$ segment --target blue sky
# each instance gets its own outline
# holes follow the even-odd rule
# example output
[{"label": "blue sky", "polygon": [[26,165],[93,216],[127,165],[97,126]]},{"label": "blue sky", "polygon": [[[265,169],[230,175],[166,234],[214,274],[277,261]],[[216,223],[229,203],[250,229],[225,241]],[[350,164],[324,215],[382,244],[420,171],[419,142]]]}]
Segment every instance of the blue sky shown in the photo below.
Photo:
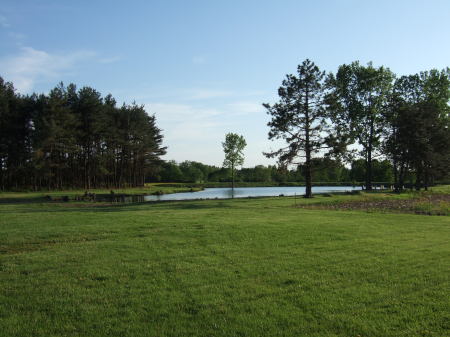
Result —
[{"label": "blue sky", "polygon": [[199,161],[220,166],[224,158],[221,145],[226,132],[241,133],[247,140],[245,167],[276,163],[261,154],[277,146],[267,140],[267,117],[261,104],[275,102],[277,90],[285,74],[295,72],[296,66],[306,58],[312,59],[322,70],[335,71],[339,65],[357,60],[386,66],[399,75],[450,66],[450,0],[368,1],[356,0],[300,1],[245,1],[205,1],[123,1],[3,0],[0,9],[0,77],[13,82],[20,93],[47,92],[60,81],[93,87],[105,95],[110,93],[120,102],[145,104],[147,111],[155,114],[165,137],[165,144],[169,147],[166,159]]}]

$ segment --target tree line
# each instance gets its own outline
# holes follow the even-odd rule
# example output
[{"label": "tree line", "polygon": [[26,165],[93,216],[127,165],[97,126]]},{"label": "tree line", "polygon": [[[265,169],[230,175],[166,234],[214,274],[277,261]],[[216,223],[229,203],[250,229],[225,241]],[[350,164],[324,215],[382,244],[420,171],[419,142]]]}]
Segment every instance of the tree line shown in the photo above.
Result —
[{"label": "tree line", "polygon": [[[167,161],[162,164],[161,170],[152,178],[152,181],[159,182],[205,183],[212,182],[232,182],[231,168],[209,165],[193,161],[186,161],[179,163],[172,161]],[[327,158],[313,158],[314,174],[314,181],[324,183],[340,183],[359,184],[365,180],[365,164],[363,160],[355,160],[348,166],[338,160]],[[258,165],[251,167],[236,169],[235,176],[235,182],[254,182],[279,184],[290,183],[305,183],[305,165],[302,164],[294,168],[285,168],[274,165]],[[381,161],[374,159],[373,164],[373,176],[374,182],[385,184],[392,184],[394,181],[392,164],[387,160]],[[414,178],[411,174],[406,177],[408,183]]]},{"label": "tree line", "polygon": [[315,170],[314,157],[339,158],[348,162],[357,158],[364,162],[365,188],[371,191],[374,178],[374,158],[387,158],[392,166],[395,186],[396,190],[402,190],[407,176],[414,175],[416,189],[426,188],[436,180],[448,176],[450,164],[450,119],[449,115],[450,85],[450,69],[432,70],[406,76],[397,77],[386,67],[375,67],[370,63],[365,66],[357,62],[341,65],[336,72],[327,74],[311,61],[307,59],[297,67],[297,75],[287,74],[278,91],[279,101],[274,104],[263,104],[270,117],[268,139],[283,139],[286,146],[265,155],[270,158],[277,158],[281,167],[291,165],[303,165],[305,169],[306,197],[312,197],[311,187]]},{"label": "tree line", "polygon": [[[371,190],[373,181],[393,182],[398,191],[413,180],[417,189],[426,188],[435,181],[449,178],[450,156],[450,69],[430,70],[411,75],[398,77],[387,68],[356,62],[340,65],[335,73],[326,73],[310,60],[306,60],[297,67],[297,73],[286,75],[278,91],[279,100],[273,104],[263,104],[270,117],[268,138],[284,140],[285,146],[264,155],[278,159],[278,166],[243,168],[236,171],[236,181],[281,182],[306,182],[306,196],[312,196],[312,182],[358,182],[363,180],[366,189]],[[155,116],[147,114],[143,106],[134,103],[118,106],[111,94],[104,97],[93,88],[59,84],[47,94],[19,95],[11,82],[5,82],[0,76],[0,190],[21,188],[47,189],[143,186],[146,181],[204,182],[229,181],[236,165],[241,165],[242,161],[231,158],[235,149],[231,146],[224,163],[232,169],[214,167],[194,162],[165,162],[160,159],[166,152],[161,131],[156,125]]]},{"label": "tree line", "polygon": [[153,115],[148,115],[143,106],[134,103],[117,106],[116,100],[110,95],[104,97],[97,91],[89,86],[78,89],[74,84],[65,86],[61,83],[50,91],[48,95],[41,94],[23,95],[17,94],[11,82],[5,82],[0,76],[0,186],[1,190],[18,188],[49,189],[76,188],[88,189],[102,187],[142,186],[147,178],[155,174],[162,162],[160,156],[165,154],[166,148],[162,146],[163,137]]}]

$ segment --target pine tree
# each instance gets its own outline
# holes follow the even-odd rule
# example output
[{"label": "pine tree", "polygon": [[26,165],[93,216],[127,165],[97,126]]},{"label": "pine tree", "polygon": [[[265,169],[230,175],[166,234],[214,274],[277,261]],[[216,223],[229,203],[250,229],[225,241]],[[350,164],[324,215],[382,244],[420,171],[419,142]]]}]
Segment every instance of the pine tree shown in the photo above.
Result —
[{"label": "pine tree", "polygon": [[272,152],[264,153],[268,158],[277,157],[282,167],[292,164],[303,165],[306,185],[305,197],[310,198],[312,194],[313,157],[330,147],[333,137],[331,131],[326,122],[327,117],[324,105],[324,97],[325,93],[324,84],[325,73],[321,71],[314,63],[307,59],[297,69],[297,76],[291,74],[286,76],[277,92],[281,100],[272,105],[263,104],[272,119],[268,124],[270,128],[269,139],[281,139],[286,142],[286,146]]}]

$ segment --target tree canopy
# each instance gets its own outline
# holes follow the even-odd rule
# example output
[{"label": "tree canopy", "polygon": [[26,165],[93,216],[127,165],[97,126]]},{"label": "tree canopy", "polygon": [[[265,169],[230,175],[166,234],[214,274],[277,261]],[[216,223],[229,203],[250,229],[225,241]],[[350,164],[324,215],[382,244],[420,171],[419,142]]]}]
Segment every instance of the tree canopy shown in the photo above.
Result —
[{"label": "tree canopy", "polygon": [[325,93],[324,88],[325,72],[320,71],[314,63],[307,59],[297,67],[297,76],[292,74],[287,75],[278,91],[279,101],[273,105],[263,104],[272,119],[268,124],[270,128],[269,139],[283,139],[287,145],[273,152],[265,153],[268,158],[277,157],[281,166],[304,163],[304,173],[306,185],[305,197],[312,197],[312,188],[313,156],[323,150],[328,149],[331,138],[331,131],[326,121],[326,112],[323,101]]},{"label": "tree canopy", "polygon": [[225,140],[222,144],[225,156],[224,163],[223,161],[223,166],[231,169],[232,179],[232,188],[234,188],[235,168],[240,165],[244,164],[244,158],[243,151],[246,145],[247,145],[245,140],[243,136],[233,133],[226,133]]},{"label": "tree canopy", "polygon": [[143,106],[136,104],[117,106],[114,98],[110,94],[103,98],[99,92],[89,87],[84,87],[78,90],[74,84],[65,86],[61,83],[51,90],[48,95],[34,95],[23,96],[15,93],[13,85],[0,79],[0,185],[2,189],[18,188],[51,189],[72,188],[76,187],[88,189],[98,187],[142,186],[147,177],[154,175],[159,170],[162,156],[167,150],[162,144],[163,136],[156,124],[155,115],[148,115]]},{"label": "tree canopy", "polygon": [[404,184],[405,176],[409,170],[413,170],[416,177],[415,187],[419,190],[422,186],[427,188],[434,178],[444,176],[449,173],[450,161],[450,120],[448,103],[450,99],[450,73],[448,69],[440,71],[434,70],[418,74],[400,77],[395,81],[390,108],[387,114],[387,128],[385,129],[384,150],[385,155],[392,160],[397,190],[401,189]]},{"label": "tree canopy", "polygon": [[237,169],[244,161],[243,150],[247,143],[241,134],[228,133],[222,145],[226,157],[221,168],[192,161],[177,163],[173,161],[164,162],[161,158],[166,152],[162,132],[156,124],[155,116],[147,113],[144,106],[135,103],[119,105],[111,95],[104,96],[92,87],[77,88],[74,84],[65,85],[61,82],[47,94],[19,95],[12,84],[0,78],[0,189],[48,189],[141,186],[147,181],[204,182],[223,182],[231,180],[234,188],[234,181],[283,183],[303,181],[306,185],[306,197],[312,196],[312,182],[363,182],[369,191],[373,182],[394,182],[397,190],[401,190],[407,182],[419,189],[450,178],[450,69],[431,70],[397,78],[388,68],[355,62],[339,66],[336,73],[325,74],[311,60],[306,60],[297,67],[297,74],[287,74],[278,90],[278,101],[273,104],[262,104],[270,117],[268,139],[284,141],[283,147],[264,155],[278,159],[278,166],[261,166]]},{"label": "tree canopy", "polygon": [[366,172],[365,185],[367,190],[372,190],[372,161],[375,155],[380,148],[382,132],[385,126],[384,113],[387,109],[394,76],[390,70],[384,67],[375,68],[370,62],[366,67],[356,61],[349,65],[345,64],[340,66],[336,74],[329,74],[327,81],[327,85],[330,90],[327,96],[328,109],[333,122],[338,130],[347,135],[348,138],[357,142],[361,148],[361,155],[364,159],[366,164]]}]

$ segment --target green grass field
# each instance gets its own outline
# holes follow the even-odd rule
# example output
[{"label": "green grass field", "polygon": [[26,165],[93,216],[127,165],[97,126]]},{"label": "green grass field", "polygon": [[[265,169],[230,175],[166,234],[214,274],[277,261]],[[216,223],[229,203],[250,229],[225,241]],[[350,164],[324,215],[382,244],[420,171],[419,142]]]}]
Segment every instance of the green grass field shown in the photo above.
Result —
[{"label": "green grass field", "polygon": [[[304,208],[295,207],[293,198],[242,199],[114,205],[86,203],[40,203],[14,202],[14,196],[3,196],[4,202],[0,204],[0,336],[303,336],[384,336],[450,336],[450,217]],[[296,203],[338,202],[361,196],[316,197],[312,200],[297,199]]]}]

